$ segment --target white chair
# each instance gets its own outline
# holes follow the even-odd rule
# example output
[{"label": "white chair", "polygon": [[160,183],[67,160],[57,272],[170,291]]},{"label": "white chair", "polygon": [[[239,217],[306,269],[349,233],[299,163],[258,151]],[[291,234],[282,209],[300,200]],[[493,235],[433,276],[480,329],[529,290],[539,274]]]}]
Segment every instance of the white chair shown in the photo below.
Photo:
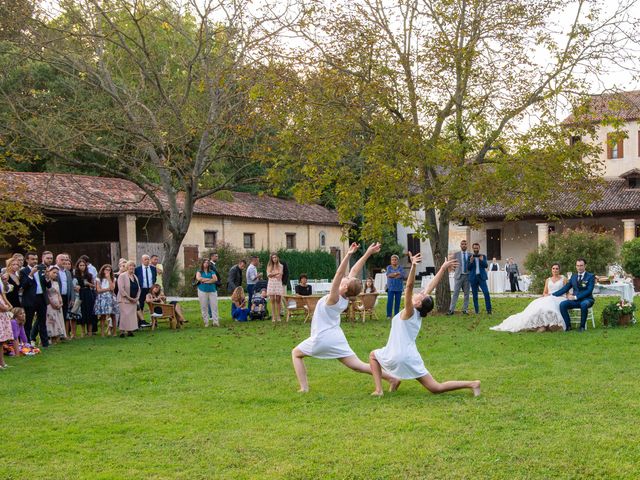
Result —
[{"label": "white chair", "polygon": [[[581,312],[580,308],[575,308],[568,311],[571,323],[579,326],[581,321]],[[590,320],[594,329],[595,329],[595,319],[593,311],[593,307],[589,307],[587,315],[587,321],[585,324],[585,330],[587,329],[587,325]]]},{"label": "white chair", "polygon": [[291,290],[294,294],[295,292],[295,288],[299,283],[299,281],[297,280],[290,280]]}]

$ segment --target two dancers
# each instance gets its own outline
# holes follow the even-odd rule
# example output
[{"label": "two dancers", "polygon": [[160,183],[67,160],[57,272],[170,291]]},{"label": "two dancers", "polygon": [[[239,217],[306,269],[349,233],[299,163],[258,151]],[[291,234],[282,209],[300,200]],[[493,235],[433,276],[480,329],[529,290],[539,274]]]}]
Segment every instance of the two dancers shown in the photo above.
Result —
[{"label": "two dancers", "polygon": [[323,359],[337,359],[346,366],[357,372],[373,375],[376,388],[373,395],[382,396],[382,378],[389,382],[389,391],[395,391],[403,379],[416,379],[431,392],[437,393],[464,388],[470,388],[476,396],[480,394],[480,381],[452,381],[440,383],[434,380],[425,367],[415,345],[415,341],[421,326],[421,320],[433,307],[433,301],[428,294],[434,289],[449,267],[456,267],[456,261],[450,260],[444,263],[435,277],[421,293],[413,296],[413,290],[416,266],[422,258],[419,254],[411,257],[411,268],[405,294],[405,308],[393,318],[390,336],[386,347],[371,352],[369,364],[362,362],[352,350],[340,326],[340,315],[348,306],[348,297],[354,297],[361,292],[361,284],[358,275],[371,255],[380,251],[380,244],[376,243],[370,246],[364,256],[359,259],[347,274],[350,257],[360,248],[357,244],[353,243],[339,266],[333,279],[331,292],[320,300],[316,307],[311,324],[311,336],[302,342],[292,350],[292,360],[300,388],[298,392],[308,392],[308,382],[304,358],[310,356]]}]

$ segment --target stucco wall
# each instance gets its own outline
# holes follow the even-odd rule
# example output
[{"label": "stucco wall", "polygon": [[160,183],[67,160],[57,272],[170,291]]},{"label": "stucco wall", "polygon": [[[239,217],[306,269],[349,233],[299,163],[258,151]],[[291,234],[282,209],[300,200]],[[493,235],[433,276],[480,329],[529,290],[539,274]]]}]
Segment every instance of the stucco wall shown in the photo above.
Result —
[{"label": "stucco wall", "polygon": [[606,170],[604,175],[608,177],[616,177],[634,168],[640,168],[640,159],[638,149],[638,122],[633,121],[625,123],[624,129],[629,137],[623,140],[623,158],[619,159],[607,159],[607,134],[613,131],[613,127],[605,126],[599,128],[597,134],[597,141],[602,149],[600,156],[601,160],[605,163]]}]

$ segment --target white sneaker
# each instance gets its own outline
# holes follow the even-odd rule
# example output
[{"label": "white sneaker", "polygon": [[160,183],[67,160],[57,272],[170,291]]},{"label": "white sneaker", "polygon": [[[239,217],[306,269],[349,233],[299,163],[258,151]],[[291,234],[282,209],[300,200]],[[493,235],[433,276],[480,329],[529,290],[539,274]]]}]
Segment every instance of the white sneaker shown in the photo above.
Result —
[{"label": "white sneaker", "polygon": [[205,329],[206,328],[209,327],[209,323],[208,322],[204,324]]}]

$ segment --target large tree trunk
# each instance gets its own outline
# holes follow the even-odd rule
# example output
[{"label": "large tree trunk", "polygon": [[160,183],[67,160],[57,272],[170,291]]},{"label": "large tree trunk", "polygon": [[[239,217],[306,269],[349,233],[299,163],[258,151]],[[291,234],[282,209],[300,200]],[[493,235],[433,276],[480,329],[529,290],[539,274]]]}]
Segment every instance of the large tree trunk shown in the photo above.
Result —
[{"label": "large tree trunk", "polygon": [[164,241],[165,255],[163,261],[163,282],[166,293],[174,293],[177,289],[178,286],[177,277],[174,278],[174,272],[176,271],[177,263],[177,259],[183,239],[186,235],[186,231],[178,231],[177,233],[173,233]]},{"label": "large tree trunk", "polygon": [[[435,211],[429,211],[426,216],[426,221],[429,225],[429,229],[434,232],[429,238],[434,260],[435,267],[437,271],[448,257],[449,225],[449,216],[441,213],[438,217]],[[440,282],[436,289],[436,307],[438,312],[444,313],[448,310],[451,299],[451,292],[449,282],[448,272]]]}]

